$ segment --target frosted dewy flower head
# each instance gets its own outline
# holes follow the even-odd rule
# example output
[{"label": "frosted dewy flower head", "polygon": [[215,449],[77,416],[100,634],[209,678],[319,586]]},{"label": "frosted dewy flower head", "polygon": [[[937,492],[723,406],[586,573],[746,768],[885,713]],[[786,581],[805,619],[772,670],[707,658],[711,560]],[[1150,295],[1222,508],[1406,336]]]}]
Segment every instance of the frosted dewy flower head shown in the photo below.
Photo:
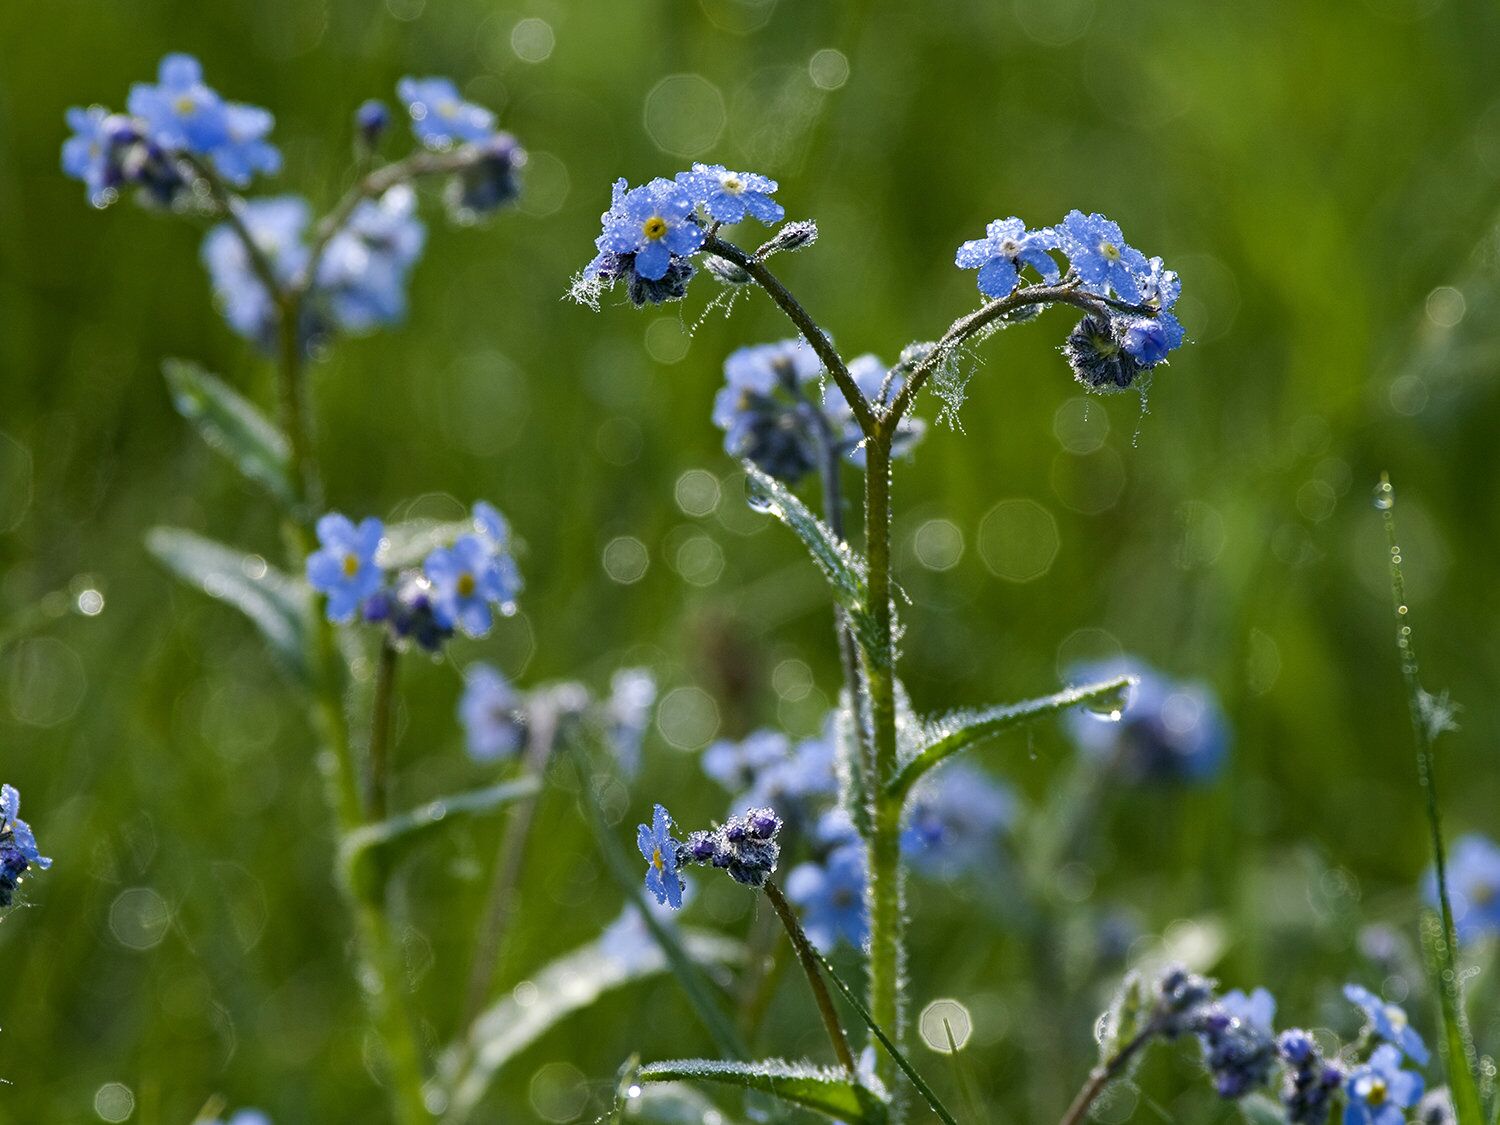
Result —
[{"label": "frosted dewy flower head", "polygon": [[13,902],[15,893],[25,874],[32,866],[44,871],[52,866],[52,859],[40,855],[33,831],[27,823],[19,818],[20,799],[18,791],[10,784],[0,785],[0,907],[8,907]]},{"label": "frosted dewy flower head", "polygon": [[1030,266],[1045,283],[1054,284],[1060,279],[1060,270],[1049,252],[1058,248],[1058,234],[1050,228],[1030,231],[1021,219],[1013,217],[988,223],[985,238],[967,241],[960,246],[955,257],[955,264],[961,269],[978,269],[978,289],[986,296],[997,299],[1008,296],[1020,284],[1022,268]]},{"label": "frosted dewy flower head", "polygon": [[647,865],[645,887],[659,903],[679,910],[682,906],[684,884],[678,869],[678,853],[682,845],[672,837],[672,819],[664,807],[658,803],[654,808],[652,825],[638,825],[638,848]]},{"label": "frosted dewy flower head", "polygon": [[769,226],[784,218],[784,208],[770,197],[778,188],[777,182],[765,176],[754,173],[730,171],[723,166],[695,163],[690,171],[677,174],[676,180],[686,191],[695,204],[701,206],[713,221],[726,224],[736,224],[749,216]]},{"label": "frosted dewy flower head", "polygon": [[1126,302],[1137,303],[1142,300],[1142,280],[1150,273],[1150,266],[1144,254],[1127,244],[1118,224],[1097,213],[1088,215],[1074,209],[1056,228],[1057,244],[1069,260],[1071,269],[1089,292],[1102,296],[1113,295]]}]

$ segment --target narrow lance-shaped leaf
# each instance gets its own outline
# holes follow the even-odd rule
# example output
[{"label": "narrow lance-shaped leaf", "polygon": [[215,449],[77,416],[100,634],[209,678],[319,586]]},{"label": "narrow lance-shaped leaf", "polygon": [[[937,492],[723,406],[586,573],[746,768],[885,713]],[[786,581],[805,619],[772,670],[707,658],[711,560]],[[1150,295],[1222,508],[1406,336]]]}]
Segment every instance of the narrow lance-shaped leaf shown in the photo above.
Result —
[{"label": "narrow lance-shaped leaf", "polygon": [[865,617],[866,575],[864,561],[841,539],[809,510],[803,502],[782,483],[748,462],[743,464],[749,481],[747,490],[754,508],[774,515],[801,539],[833,590],[836,600],[855,618],[861,620]]},{"label": "narrow lance-shaped leaf", "polygon": [[1128,676],[1118,676],[1105,681],[1068,689],[1032,700],[975,711],[958,712],[929,723],[925,745],[900,766],[895,776],[886,782],[886,792],[892,795],[904,795],[922,775],[947,758],[1009,729],[1079,706],[1100,710],[1115,710],[1124,706],[1124,697],[1134,680]]},{"label": "narrow lance-shaped leaf", "polygon": [[869,1122],[883,1120],[886,1095],[857,1084],[843,1071],[801,1063],[772,1060],[744,1063],[705,1059],[682,1059],[647,1064],[637,1071],[637,1079],[644,1082],[696,1081],[723,1084],[762,1091],[780,1099],[846,1122]]},{"label": "narrow lance-shaped leaf", "polygon": [[[449,1048],[439,1060],[438,1073],[449,1089],[448,1121],[463,1121],[474,1111],[498,1073],[509,1061],[566,1017],[586,1008],[610,991],[666,972],[671,968],[663,951],[641,924],[631,905],[600,938],[566,954],[528,976],[535,988],[524,993],[524,1003],[513,994],[505,996],[476,1019],[464,1041]],[[734,964],[743,958],[743,945],[708,931],[680,930],[676,935],[687,955],[700,964]]]},{"label": "narrow lance-shaped leaf", "polygon": [[540,780],[534,776],[523,776],[491,786],[438,797],[406,812],[375,823],[364,825],[346,834],[340,844],[340,854],[344,863],[350,864],[368,849],[397,841],[409,842],[450,819],[467,815],[480,815],[497,811],[519,799],[532,795],[540,789]]},{"label": "narrow lance-shaped leaf", "polygon": [[450,546],[458,537],[475,531],[473,522],[467,519],[447,521],[427,519],[415,519],[386,525],[378,560],[383,567],[394,569],[419,565],[433,549]]},{"label": "narrow lance-shaped leaf", "polygon": [[289,507],[296,502],[290,471],[290,446],[286,437],[249,401],[218,378],[195,364],[183,360],[169,359],[163,362],[163,372],[175,407],[180,414],[194,425],[207,444],[232,462],[244,476],[263,487],[284,506]]},{"label": "narrow lance-shaped leaf", "polygon": [[184,582],[241,611],[260,630],[278,661],[298,679],[307,679],[304,643],[304,624],[309,592],[304,584],[267,563],[264,558],[208,539],[182,529],[156,528],[147,534],[146,545],[152,555]]}]

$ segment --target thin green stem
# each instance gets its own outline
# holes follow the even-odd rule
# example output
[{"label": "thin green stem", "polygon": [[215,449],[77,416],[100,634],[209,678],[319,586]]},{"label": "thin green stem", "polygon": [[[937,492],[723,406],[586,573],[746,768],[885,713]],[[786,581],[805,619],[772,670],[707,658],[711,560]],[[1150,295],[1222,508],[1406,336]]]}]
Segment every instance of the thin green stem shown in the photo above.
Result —
[{"label": "thin green stem", "polygon": [[710,234],[703,244],[703,250],[740,266],[772,299],[796,327],[827,369],[847,401],[863,432],[868,436],[874,432],[877,417],[829,337],[776,276],[759,259],[736,246]]},{"label": "thin green stem", "polygon": [[[489,999],[498,970],[505,937],[525,859],[526,845],[540,792],[539,786],[538,793],[513,811],[502,836],[472,959],[461,1026],[468,1027],[479,1015]],[[533,722],[529,728],[524,773],[539,780],[544,773],[556,739],[556,718],[549,709],[542,722]]]},{"label": "thin green stem", "polygon": [[1024,309],[1051,304],[1067,304],[1091,313],[1107,315],[1111,310],[1145,316],[1154,315],[1156,310],[1089,293],[1081,289],[1075,277],[1052,285],[1033,285],[1021,287],[1006,297],[992,301],[954,322],[921,362],[917,364],[898,392],[890,407],[882,417],[882,422],[892,428],[905,414],[917,394],[950,354],[967,341],[997,321]]},{"label": "thin green stem", "polygon": [[387,637],[383,642],[378,660],[373,702],[370,736],[366,801],[366,819],[371,822],[384,820],[389,814],[389,785],[391,738],[395,697],[395,685],[400,653]]},{"label": "thin green stem", "polygon": [[1108,1061],[1094,1068],[1060,1121],[1060,1125],[1076,1125],[1084,1119],[1092,1105],[1109,1083],[1119,1075],[1134,1056],[1162,1030],[1159,1021],[1153,1020],[1115,1053]]},{"label": "thin green stem", "polygon": [[857,1069],[846,1035],[821,974],[816,951],[803,930],[795,913],[774,881],[768,879],[762,889],[786,930],[806,976],[837,1059],[851,1078],[857,1080]]},{"label": "thin green stem", "polygon": [[1382,512],[1389,548],[1389,563],[1398,648],[1416,745],[1419,782],[1423,792],[1438,893],[1440,930],[1432,944],[1431,954],[1436,963],[1438,991],[1445,1025],[1444,1054],[1460,1122],[1467,1125],[1469,1117],[1478,1112],[1478,1063],[1477,1054],[1462,997],[1457,957],[1458,943],[1448,884],[1446,848],[1443,835],[1436,775],[1435,740],[1445,727],[1445,718],[1438,713],[1441,706],[1421,686],[1406,596],[1402,558],[1395,522],[1395,496],[1388,475],[1383,472],[1376,493],[1376,507]]}]

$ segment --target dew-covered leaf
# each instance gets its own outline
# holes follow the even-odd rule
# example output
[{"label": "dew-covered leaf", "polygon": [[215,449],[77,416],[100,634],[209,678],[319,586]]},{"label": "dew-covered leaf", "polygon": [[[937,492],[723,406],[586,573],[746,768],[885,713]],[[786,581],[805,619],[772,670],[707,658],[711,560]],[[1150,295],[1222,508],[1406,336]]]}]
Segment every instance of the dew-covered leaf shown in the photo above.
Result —
[{"label": "dew-covered leaf", "polygon": [[152,555],[181,580],[243,613],[259,630],[280,663],[297,678],[306,679],[304,632],[309,593],[305,584],[270,565],[263,557],[233,548],[182,529],[156,528],[148,533],[145,544]]},{"label": "dew-covered leaf", "polygon": [[527,775],[494,785],[435,798],[406,812],[375,823],[364,825],[345,834],[340,845],[340,855],[345,863],[351,863],[368,849],[400,840],[409,842],[453,818],[491,813],[537,792],[540,787],[539,777]]},{"label": "dew-covered leaf", "polygon": [[1131,972],[1125,977],[1109,1009],[1100,1019],[1098,1040],[1100,1062],[1107,1063],[1117,1055],[1122,1047],[1134,1039],[1145,1027],[1153,1015],[1156,997],[1149,981],[1140,972]]},{"label": "dew-covered leaf", "polygon": [[1117,710],[1124,705],[1124,695],[1133,681],[1126,675],[1072,688],[1031,700],[979,710],[958,711],[925,724],[918,751],[903,758],[895,776],[886,782],[886,792],[903,795],[926,772],[947,758],[1012,728],[1079,706],[1102,710]]},{"label": "dew-covered leaf", "polygon": [[776,517],[799,537],[824,575],[838,602],[849,614],[857,632],[869,621],[866,606],[866,568],[864,560],[806,507],[804,503],[782,483],[749,462],[744,462],[747,479],[747,490],[753,507]]},{"label": "dew-covered leaf", "polygon": [[684,1059],[645,1064],[636,1074],[641,1082],[684,1081],[708,1082],[758,1090],[780,1099],[846,1122],[874,1122],[884,1120],[887,1095],[852,1080],[844,1071],[820,1067],[807,1063],[791,1063],[775,1059],[746,1063],[706,1059]]},{"label": "dew-covered leaf", "polygon": [[257,407],[217,377],[191,362],[169,358],[163,364],[163,372],[175,409],[194,426],[207,444],[235,465],[244,476],[263,487],[285,507],[295,504],[295,490],[290,473],[290,445],[284,434],[261,413]]},{"label": "dew-covered leaf", "polygon": [[[590,1006],[607,992],[668,971],[668,961],[631,906],[599,939],[560,957],[529,976],[529,988],[516,988],[478,1016],[464,1041],[449,1048],[438,1061],[439,1076],[448,1088],[450,1119],[463,1120],[475,1110],[497,1074],[514,1057],[565,1018]],[[712,932],[687,929],[678,932],[682,946],[694,961],[708,965],[734,964],[743,958],[743,945]]]}]

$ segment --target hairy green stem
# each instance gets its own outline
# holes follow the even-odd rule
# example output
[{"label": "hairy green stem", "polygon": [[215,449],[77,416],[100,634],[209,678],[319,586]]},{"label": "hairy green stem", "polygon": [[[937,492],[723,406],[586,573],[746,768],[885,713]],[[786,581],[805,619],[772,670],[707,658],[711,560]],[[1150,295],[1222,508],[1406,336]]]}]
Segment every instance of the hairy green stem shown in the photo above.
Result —
[{"label": "hairy green stem", "polygon": [[395,686],[399,657],[397,648],[387,638],[383,640],[378,659],[371,720],[366,801],[366,819],[371,822],[383,820],[389,815],[389,783],[391,740],[395,699]]},{"label": "hairy green stem", "polygon": [[847,1038],[820,971],[817,954],[803,930],[795,913],[774,881],[768,879],[762,889],[786,930],[806,976],[836,1057],[851,1079],[856,1079],[857,1069]]}]

